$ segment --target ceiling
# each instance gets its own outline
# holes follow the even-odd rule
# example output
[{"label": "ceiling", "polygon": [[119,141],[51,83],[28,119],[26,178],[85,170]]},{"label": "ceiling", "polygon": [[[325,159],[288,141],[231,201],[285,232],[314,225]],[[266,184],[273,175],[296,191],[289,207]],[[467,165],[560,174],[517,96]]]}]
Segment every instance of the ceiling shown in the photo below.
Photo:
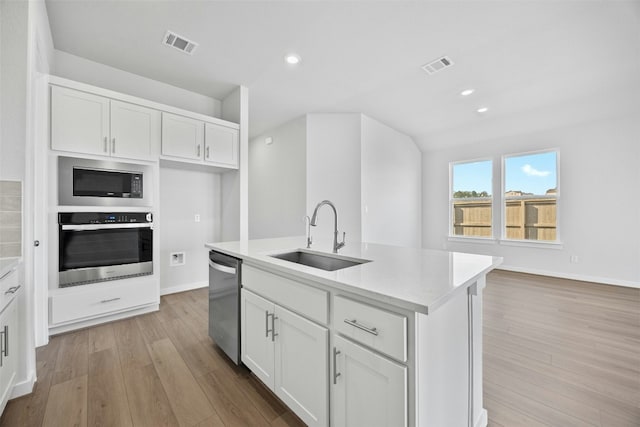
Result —
[{"label": "ceiling", "polygon": [[[640,1],[501,1],[497,0],[439,1],[149,1],[80,1],[50,0],[46,2],[55,48],[88,59],[222,100],[238,84],[250,88],[250,136],[255,136],[308,112],[362,112],[411,136],[424,151],[489,135],[506,122],[526,124],[516,119],[528,114],[541,120],[557,117],[558,106],[593,104],[594,99],[606,104],[611,94],[640,93]],[[200,44],[193,57],[160,44],[167,29]],[[452,58],[454,65],[434,75],[425,74],[421,66],[444,55]],[[292,50],[303,58],[296,68],[284,63],[284,55]],[[474,88],[472,96],[461,97],[461,89]],[[605,108],[619,108],[620,95],[612,103]],[[486,105],[490,111],[481,115],[476,109]],[[591,108],[587,114],[602,114],[602,109]]]}]

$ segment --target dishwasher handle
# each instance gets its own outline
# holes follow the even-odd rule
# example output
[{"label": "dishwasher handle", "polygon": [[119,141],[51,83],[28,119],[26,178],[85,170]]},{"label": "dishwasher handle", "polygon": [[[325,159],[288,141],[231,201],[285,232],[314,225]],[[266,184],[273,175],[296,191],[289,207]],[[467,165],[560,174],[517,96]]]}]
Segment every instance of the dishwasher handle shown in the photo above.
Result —
[{"label": "dishwasher handle", "polygon": [[230,267],[216,263],[211,260],[209,260],[209,267],[213,269],[227,274],[236,275],[237,271],[237,269],[232,267]]}]

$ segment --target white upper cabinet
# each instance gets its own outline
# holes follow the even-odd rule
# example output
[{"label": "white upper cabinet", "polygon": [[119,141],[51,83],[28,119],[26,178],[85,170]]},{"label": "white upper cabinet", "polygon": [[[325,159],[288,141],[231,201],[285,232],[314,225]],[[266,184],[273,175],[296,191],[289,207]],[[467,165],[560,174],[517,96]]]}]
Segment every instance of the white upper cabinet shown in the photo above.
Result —
[{"label": "white upper cabinet", "polygon": [[109,99],[96,95],[56,86],[52,86],[51,99],[51,148],[55,150],[101,155],[109,155]]},{"label": "white upper cabinet", "polygon": [[205,126],[205,150],[204,157],[207,162],[215,163],[217,165],[238,169],[238,130],[223,126],[207,123]]},{"label": "white upper cabinet", "polygon": [[111,100],[111,144],[110,148],[112,156],[140,159],[153,160],[156,153],[155,147],[159,144],[160,138],[160,113],[159,111],[128,103]]},{"label": "white upper cabinet", "polygon": [[80,91],[56,86],[52,86],[51,113],[51,149],[77,153],[119,157],[144,160],[153,160],[160,140],[160,111]]},{"label": "white upper cabinet", "polygon": [[162,112],[162,155],[192,160],[201,160],[203,157],[204,135],[204,122],[190,118],[169,113]]}]

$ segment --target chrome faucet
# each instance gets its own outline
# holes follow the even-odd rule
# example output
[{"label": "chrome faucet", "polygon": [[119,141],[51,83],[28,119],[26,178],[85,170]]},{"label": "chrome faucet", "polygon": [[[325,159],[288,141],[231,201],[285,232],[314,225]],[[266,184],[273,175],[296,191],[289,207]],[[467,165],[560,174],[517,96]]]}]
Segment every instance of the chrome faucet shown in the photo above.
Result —
[{"label": "chrome faucet", "polygon": [[345,246],[345,239],[346,233],[343,232],[343,240],[339,243],[337,239],[338,238],[337,219],[337,211],[334,204],[328,200],[324,200],[316,205],[312,216],[310,222],[311,226],[317,226],[317,219],[318,211],[321,206],[326,205],[330,206],[333,210],[334,214],[334,232],[333,249],[333,253],[338,253],[338,250],[344,246]]},{"label": "chrome faucet", "polygon": [[307,215],[304,217],[305,225],[307,225],[307,244],[306,248],[311,248],[311,244],[313,243],[313,239],[312,238],[310,229],[311,225],[311,220],[309,216]]}]

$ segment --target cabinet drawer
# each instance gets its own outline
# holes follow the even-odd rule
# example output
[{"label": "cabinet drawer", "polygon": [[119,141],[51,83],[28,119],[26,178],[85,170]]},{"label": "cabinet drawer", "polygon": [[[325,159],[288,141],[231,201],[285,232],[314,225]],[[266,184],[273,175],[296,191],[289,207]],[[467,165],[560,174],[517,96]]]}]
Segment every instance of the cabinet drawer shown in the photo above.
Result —
[{"label": "cabinet drawer", "polygon": [[0,281],[0,313],[4,310],[12,300],[18,292],[19,287],[18,272],[16,267],[15,267],[7,273]]},{"label": "cabinet drawer", "polygon": [[345,298],[337,295],[334,299],[333,316],[333,326],[340,333],[402,362],[407,362],[407,320],[405,316]]},{"label": "cabinet drawer", "polygon": [[301,314],[305,317],[324,324],[328,324],[328,292],[261,270],[243,264],[242,269],[242,283],[244,287],[253,291],[281,305]]},{"label": "cabinet drawer", "polygon": [[156,282],[149,281],[135,284],[127,284],[113,285],[106,283],[99,288],[83,290],[76,292],[67,292],[51,296],[50,300],[51,306],[51,323],[56,324],[83,319],[134,308],[140,306],[159,302],[159,290]]}]

